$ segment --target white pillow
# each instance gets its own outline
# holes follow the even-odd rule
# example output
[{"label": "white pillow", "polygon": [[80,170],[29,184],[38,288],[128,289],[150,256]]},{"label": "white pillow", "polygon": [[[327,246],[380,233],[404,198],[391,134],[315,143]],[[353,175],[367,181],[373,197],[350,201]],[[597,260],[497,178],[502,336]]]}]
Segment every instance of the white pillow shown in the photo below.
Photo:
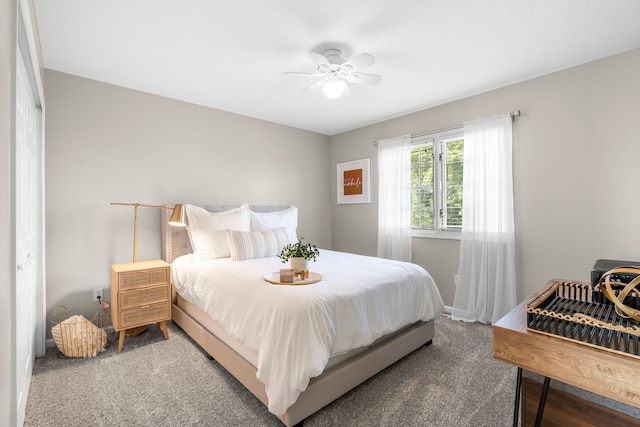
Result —
[{"label": "white pillow", "polygon": [[248,259],[261,258],[279,255],[285,245],[288,244],[288,233],[284,227],[280,227],[264,231],[245,232],[227,229],[226,234],[231,254],[232,261],[240,261]]},{"label": "white pillow", "polygon": [[194,253],[198,259],[221,258],[230,257],[230,250],[225,233],[225,229],[230,229],[244,231],[250,231],[250,217],[248,204],[227,211],[215,213],[210,212],[200,207],[192,205],[186,205],[186,210],[188,222],[187,230]]},{"label": "white pillow", "polygon": [[272,212],[250,212],[250,231],[264,231],[280,227],[284,227],[286,228],[289,239],[287,243],[297,243],[298,210],[294,205],[284,210]]}]

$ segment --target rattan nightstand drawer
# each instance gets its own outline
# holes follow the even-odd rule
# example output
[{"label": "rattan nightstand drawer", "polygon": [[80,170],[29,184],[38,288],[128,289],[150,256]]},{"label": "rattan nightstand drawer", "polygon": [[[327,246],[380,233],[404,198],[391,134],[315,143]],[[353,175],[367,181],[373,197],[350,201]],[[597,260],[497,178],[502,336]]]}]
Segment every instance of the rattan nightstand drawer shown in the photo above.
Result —
[{"label": "rattan nightstand drawer", "polygon": [[155,269],[121,273],[118,276],[118,283],[120,291],[131,289],[135,289],[156,284],[162,284],[169,283],[169,269],[163,268],[159,269]]},{"label": "rattan nightstand drawer", "polygon": [[169,301],[125,310],[118,311],[118,322],[122,329],[126,329],[158,322],[170,319],[170,308]]},{"label": "rattan nightstand drawer", "polygon": [[118,293],[118,307],[122,310],[160,302],[164,302],[170,299],[170,286],[166,284],[155,286],[151,286],[139,289],[126,291],[122,291]]}]

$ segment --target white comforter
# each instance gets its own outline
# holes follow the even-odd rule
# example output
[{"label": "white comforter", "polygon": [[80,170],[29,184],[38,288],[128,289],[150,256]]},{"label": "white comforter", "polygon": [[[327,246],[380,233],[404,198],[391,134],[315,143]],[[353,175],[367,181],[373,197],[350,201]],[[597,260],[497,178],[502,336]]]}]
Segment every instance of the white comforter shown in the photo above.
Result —
[{"label": "white comforter", "polygon": [[322,274],[323,280],[315,284],[298,286],[274,285],[263,280],[264,275],[287,267],[276,257],[233,262],[230,258],[205,260],[196,260],[192,254],[175,259],[172,265],[172,279],[179,294],[205,311],[231,335],[258,352],[257,378],[266,385],[266,392],[269,400],[268,409],[276,415],[282,415],[296,400],[299,394],[306,389],[310,379],[321,374],[330,357],[369,344],[384,335],[419,320],[430,320],[439,315],[444,307],[440,294],[432,278],[422,267],[412,264],[326,250],[321,250],[318,262],[309,264],[311,271]]}]

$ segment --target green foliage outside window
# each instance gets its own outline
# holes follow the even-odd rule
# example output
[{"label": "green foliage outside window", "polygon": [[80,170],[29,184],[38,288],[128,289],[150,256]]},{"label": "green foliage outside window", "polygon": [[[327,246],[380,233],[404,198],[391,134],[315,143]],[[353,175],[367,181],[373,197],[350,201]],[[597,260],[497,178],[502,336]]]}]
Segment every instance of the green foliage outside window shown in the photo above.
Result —
[{"label": "green foliage outside window", "polygon": [[412,228],[430,230],[434,230],[434,159],[433,144],[416,147],[411,152],[411,212]]},{"label": "green foliage outside window", "polygon": [[443,206],[444,213],[446,213],[444,227],[448,228],[461,229],[462,225],[462,204],[463,164],[464,142],[461,138],[460,140],[450,141],[446,142],[445,154],[446,162],[445,166],[446,170],[446,206]]},{"label": "green foliage outside window", "polygon": [[[413,229],[428,230],[434,230],[438,216],[436,209],[436,183],[434,179],[436,166],[435,161],[434,143],[428,143],[412,149],[411,154],[411,220]],[[440,229],[462,229],[462,196],[464,139],[455,139],[455,140],[443,141],[439,151],[443,161],[440,163],[442,192],[437,193],[441,200],[441,206]]]}]

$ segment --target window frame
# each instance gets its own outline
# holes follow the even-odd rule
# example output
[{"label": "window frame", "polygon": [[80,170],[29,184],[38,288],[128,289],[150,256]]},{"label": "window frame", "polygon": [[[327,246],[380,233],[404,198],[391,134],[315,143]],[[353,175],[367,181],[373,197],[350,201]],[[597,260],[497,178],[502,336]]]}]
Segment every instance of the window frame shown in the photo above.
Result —
[{"label": "window frame", "polygon": [[443,228],[441,215],[445,210],[444,200],[446,200],[445,190],[446,178],[444,175],[443,159],[445,152],[443,148],[443,143],[464,138],[464,132],[462,127],[431,133],[413,137],[411,143],[413,149],[423,145],[433,144],[434,162],[434,226],[434,230],[415,229],[411,227],[411,237],[447,239],[452,239],[459,240],[461,237],[461,228]]}]

